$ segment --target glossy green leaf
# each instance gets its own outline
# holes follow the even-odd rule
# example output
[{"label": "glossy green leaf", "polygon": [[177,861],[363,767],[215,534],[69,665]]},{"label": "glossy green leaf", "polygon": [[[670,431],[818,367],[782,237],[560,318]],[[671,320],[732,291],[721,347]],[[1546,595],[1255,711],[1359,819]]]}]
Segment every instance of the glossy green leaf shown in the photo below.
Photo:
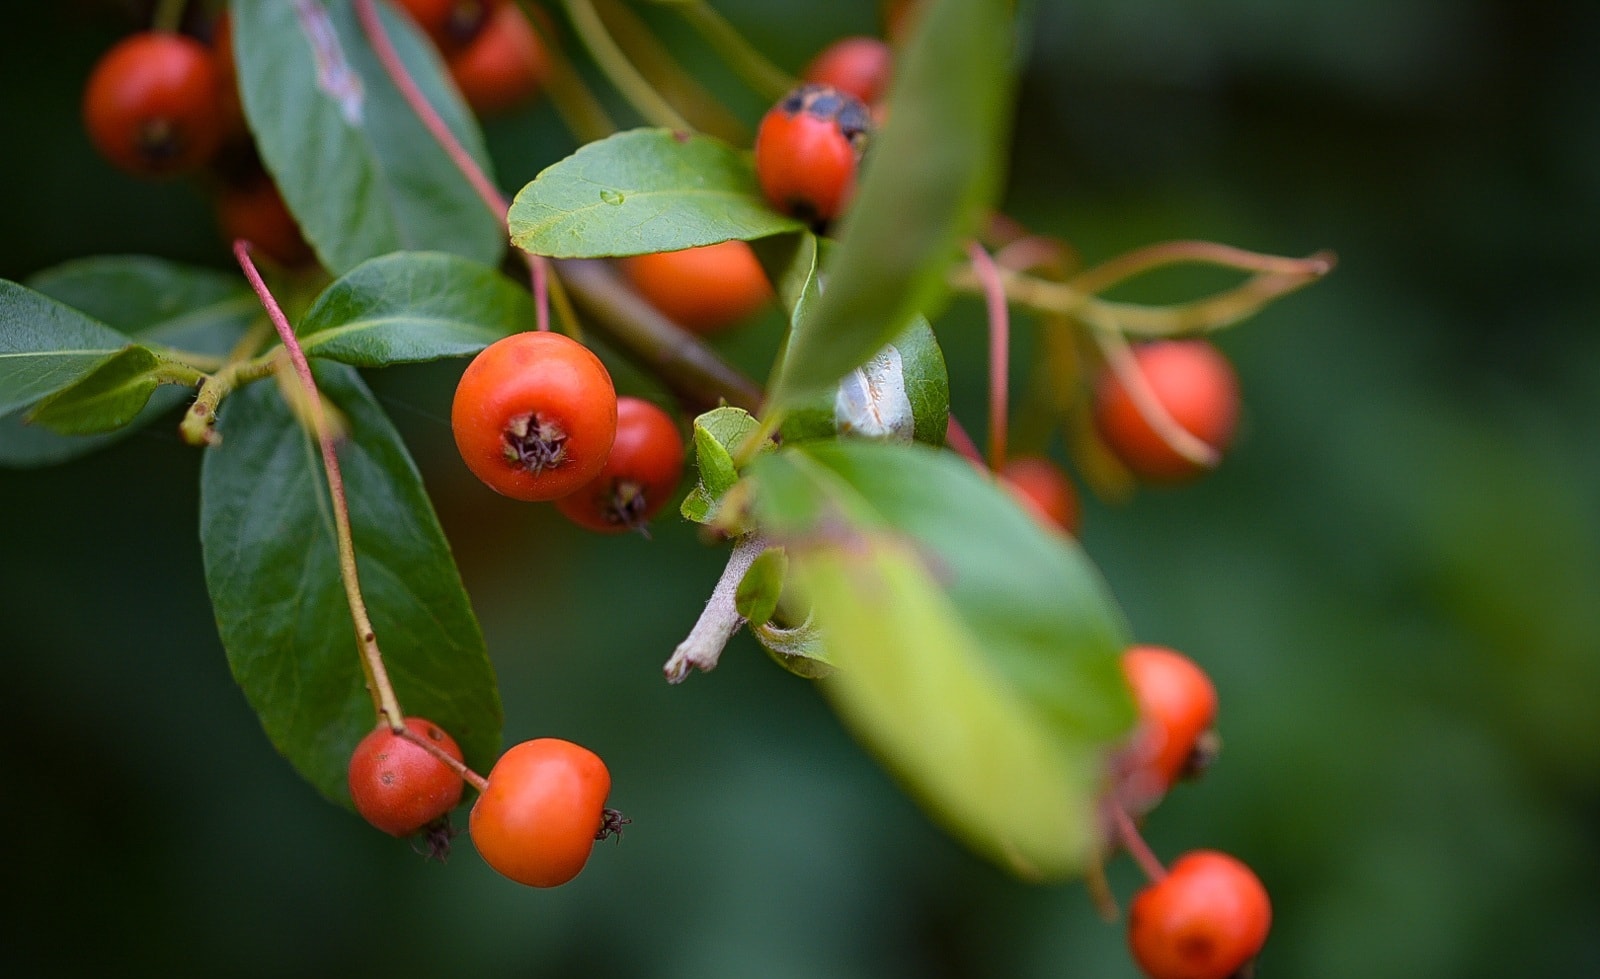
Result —
[{"label": "glossy green leaf", "polygon": [[[204,453],[200,529],[207,584],[232,672],[277,749],[329,799],[348,805],[345,771],[351,749],[374,724],[374,707],[366,690],[354,630],[340,578],[331,510],[318,447],[290,413],[276,384],[264,381],[236,391],[224,404],[219,426],[224,441]],[[406,712],[430,718],[452,733],[470,765],[485,772],[499,748],[502,714],[495,679],[475,617],[418,472],[397,433],[352,368],[325,363],[316,370],[321,391],[345,417],[350,435],[338,448],[348,496],[362,591],[397,694]]]},{"label": "glossy green leaf", "polygon": [[895,441],[917,441],[940,447],[944,441],[949,412],[949,381],[943,354],[931,327],[919,316],[909,328],[862,365],[849,371],[829,393],[810,398],[786,414],[782,428],[786,443],[839,435]]},{"label": "glossy green leaf", "polygon": [[838,246],[825,263],[822,296],[794,330],[767,404],[781,411],[827,389],[901,333],[918,313],[933,314],[945,295],[945,274],[997,196],[1007,140],[1013,77],[1011,3],[931,0],[922,11],[912,41],[902,54],[888,102],[893,108],[886,126],[870,143],[858,193],[843,222]]},{"label": "glossy green leaf", "polygon": [[42,425],[61,435],[85,435],[114,431],[130,423],[140,412],[163,381],[162,374],[165,362],[147,347],[134,345],[117,352],[75,383],[43,399],[26,417],[29,423]]},{"label": "glossy green leaf", "polygon": [[0,279],[0,414],[9,414],[79,380],[106,358],[132,343],[132,338],[52,299],[12,281]]},{"label": "glossy green leaf", "polygon": [[560,258],[593,258],[669,251],[735,239],[755,239],[801,229],[804,225],[771,209],[760,192],[749,155],[709,136],[680,134],[666,129],[635,129],[584,145],[569,157],[545,169],[517,195],[509,213],[512,243],[531,253]]},{"label": "glossy green leaf", "polygon": [[699,477],[696,485],[686,496],[680,508],[681,515],[691,521],[704,524],[713,522],[717,517],[721,500],[740,478],[731,454],[758,428],[758,423],[747,411],[731,406],[723,406],[704,413],[694,420],[693,443]]},{"label": "glossy green leaf", "polygon": [[1009,496],[957,457],[918,445],[836,441],[783,450],[753,463],[756,507],[763,530],[788,550],[793,586],[809,604],[830,658],[839,668],[824,686],[846,723],[920,796],[933,814],[982,853],[1026,875],[1055,879],[1080,871],[1095,841],[1094,802],[1100,787],[1102,753],[1125,733],[1134,715],[1118,659],[1127,642],[1127,628],[1097,572],[1069,539],[1043,534]]},{"label": "glossy green leaf", "polygon": [[[232,0],[233,42],[244,107],[263,159],[305,235],[326,267],[341,274],[370,258],[401,250],[442,250],[494,266],[505,247],[499,223],[392,84],[367,41],[350,0]],[[381,1],[376,5],[385,30],[412,78],[458,140],[487,173],[490,167],[479,130],[454,87],[448,82],[439,55],[409,20]]]},{"label": "glossy green leaf", "polygon": [[297,328],[306,354],[365,367],[472,355],[498,339],[534,326],[534,308],[528,293],[491,268],[445,253],[403,252],[366,261],[326,288]]},{"label": "glossy green leaf", "polygon": [[[30,276],[27,286],[136,339],[217,357],[227,352],[253,320],[263,315],[259,302],[239,276],[143,256],[104,256],[71,261]],[[157,388],[145,409],[129,425],[103,434],[64,436],[25,422],[22,410],[0,418],[0,465],[21,467],[52,464],[79,457],[132,433],[191,396],[187,390],[177,387]]]}]

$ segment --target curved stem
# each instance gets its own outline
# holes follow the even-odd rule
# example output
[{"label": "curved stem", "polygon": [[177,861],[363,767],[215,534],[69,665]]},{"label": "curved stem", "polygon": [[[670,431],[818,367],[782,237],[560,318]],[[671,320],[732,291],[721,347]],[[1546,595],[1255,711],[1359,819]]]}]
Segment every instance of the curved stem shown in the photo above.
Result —
[{"label": "curved stem", "polygon": [[262,302],[308,399],[307,406],[320,449],[334,515],[340,573],[361,653],[361,661],[379,718],[398,734],[405,731],[404,716],[385,669],[378,643],[360,588],[347,499],[334,441],[310,367],[287,318],[266,285],[250,257],[250,243],[241,239],[234,242],[233,251],[248,281]]},{"label": "curved stem", "polygon": [[[1239,286],[1193,302],[1160,307],[1104,300],[1072,284],[1051,282],[1033,276],[1002,269],[1001,278],[1007,299],[1040,312],[1073,315],[1096,327],[1145,336],[1164,336],[1217,330],[1233,324],[1257,312],[1269,302],[1297,290],[1326,275],[1334,266],[1332,254],[1323,252],[1304,260],[1280,260],[1300,263],[1296,272],[1269,271],[1257,274]],[[974,268],[957,269],[950,278],[953,288],[979,292],[983,286]]]},{"label": "curved stem", "polygon": [[686,121],[700,131],[717,137],[735,146],[749,146],[753,135],[745,122],[721,103],[718,98],[684,67],[671,48],[658,37],[649,23],[624,0],[592,0],[602,22],[628,60],[666,102],[674,107]]},{"label": "curved stem", "polygon": [[797,80],[777,67],[752,45],[717,11],[704,0],[670,3],[753,90],[768,100],[776,102],[797,84]]},{"label": "curved stem", "polygon": [[988,461],[991,471],[998,473],[1004,468],[1007,451],[1009,360],[1009,324],[1007,300],[999,269],[982,245],[974,241],[968,243],[968,251],[974,271],[985,293],[989,330],[989,370],[990,376]]},{"label": "curved stem", "polygon": [[1127,252],[1069,279],[1068,284],[1083,293],[1099,293],[1119,283],[1166,265],[1181,264],[1208,264],[1245,271],[1295,276],[1321,276],[1332,270],[1333,262],[1332,253],[1320,253],[1304,258],[1291,258],[1252,252],[1232,246],[1206,241],[1173,241],[1146,246]]},{"label": "curved stem", "polygon": [[1111,807],[1111,814],[1118,836],[1126,849],[1147,877],[1152,883],[1158,882],[1167,876],[1167,870],[1146,843],[1127,811],[1119,804],[1115,804]]},{"label": "curved stem", "polygon": [[685,640],[678,645],[662,669],[668,683],[679,684],[693,668],[709,672],[716,667],[726,644],[746,621],[736,608],[737,588],[757,556],[767,549],[768,543],[761,535],[753,533],[739,538],[705,608]]},{"label": "curved stem", "polygon": [[179,425],[180,436],[184,442],[192,446],[200,447],[220,444],[221,438],[215,430],[216,417],[222,401],[237,388],[271,374],[281,360],[282,352],[279,348],[255,358],[244,359],[232,358],[219,370],[201,380],[197,396],[185,413]]},{"label": "curved stem", "polygon": [[608,32],[590,0],[563,0],[569,17],[580,39],[596,63],[619,92],[649,124],[691,133],[694,129],[662,98],[626,57]]},{"label": "curved stem", "polygon": [[1127,342],[1112,323],[1105,322],[1092,332],[1118,382],[1127,392],[1135,407],[1156,434],[1183,458],[1206,468],[1214,468],[1220,461],[1220,452],[1182,427],[1170,414],[1152,388]]}]

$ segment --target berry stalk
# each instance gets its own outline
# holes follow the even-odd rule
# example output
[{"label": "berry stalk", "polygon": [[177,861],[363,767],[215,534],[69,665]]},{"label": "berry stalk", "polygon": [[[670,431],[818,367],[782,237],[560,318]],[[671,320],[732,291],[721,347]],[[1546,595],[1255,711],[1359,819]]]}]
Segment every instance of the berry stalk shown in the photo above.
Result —
[{"label": "berry stalk", "polygon": [[307,408],[320,449],[334,515],[340,572],[357,637],[368,688],[379,716],[398,735],[405,731],[404,715],[387,674],[374,630],[361,592],[347,499],[333,435],[309,364],[284,313],[266,285],[250,256],[250,243],[240,238],[233,243],[234,254],[246,278],[261,301],[287,353],[290,362],[308,398]]}]

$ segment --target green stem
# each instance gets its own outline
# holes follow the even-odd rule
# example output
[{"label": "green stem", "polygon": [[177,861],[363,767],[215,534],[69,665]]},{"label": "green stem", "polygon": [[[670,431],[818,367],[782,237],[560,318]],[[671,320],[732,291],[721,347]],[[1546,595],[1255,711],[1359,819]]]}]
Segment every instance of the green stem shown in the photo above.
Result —
[{"label": "green stem", "polygon": [[628,60],[606,29],[590,0],[563,0],[569,16],[580,39],[596,63],[632,107],[651,125],[686,132],[695,131],[660,95]]},{"label": "green stem", "polygon": [[[1256,313],[1268,303],[1316,281],[1333,268],[1331,256],[1321,253],[1301,262],[1293,272],[1272,271],[1259,273],[1237,287],[1189,303],[1155,306],[1103,300],[1073,284],[1052,282],[1002,268],[1001,273],[1007,299],[1036,311],[1073,316],[1096,328],[1146,336],[1164,336],[1220,330]],[[965,291],[982,292],[981,282],[970,268],[958,268],[951,278],[952,287]]]},{"label": "green stem", "polygon": [[558,39],[548,31],[542,13],[532,10],[533,4],[524,0],[523,7],[544,43],[545,52],[550,64],[550,74],[545,89],[553,107],[577,142],[583,144],[604,138],[617,131],[617,126],[564,53]]},{"label": "green stem", "polygon": [[237,388],[271,374],[282,359],[282,349],[276,349],[255,358],[242,357],[232,358],[219,370],[201,380],[197,396],[186,412],[179,426],[180,437],[188,444],[197,447],[218,445],[221,440],[215,429],[216,418],[221,402]]},{"label": "green stem", "polygon": [[755,91],[770,101],[777,102],[797,84],[797,80],[777,67],[752,45],[717,11],[704,0],[669,3],[696,29],[738,75]]}]

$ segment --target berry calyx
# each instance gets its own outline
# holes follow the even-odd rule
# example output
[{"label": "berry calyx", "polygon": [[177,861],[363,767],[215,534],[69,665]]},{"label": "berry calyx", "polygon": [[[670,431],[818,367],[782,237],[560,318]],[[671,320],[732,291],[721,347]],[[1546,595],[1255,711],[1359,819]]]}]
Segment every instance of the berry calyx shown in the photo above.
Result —
[{"label": "berry calyx", "polygon": [[617,401],[610,375],[594,352],[562,334],[530,331],[504,338],[484,349],[470,363],[458,384],[452,406],[452,429],[464,462],[488,487],[511,498],[528,501],[551,500],[570,494],[594,478],[605,464],[617,430]]},{"label": "berry calyx", "polygon": [[590,530],[612,533],[641,529],[672,499],[684,469],[684,443],[676,425],[669,414],[651,402],[628,396],[618,397],[616,436],[607,462],[596,477],[572,494],[554,501],[557,509],[570,520]]},{"label": "berry calyx", "polygon": [[669,318],[690,331],[702,335],[717,333],[751,316],[771,300],[773,293],[766,275],[749,244],[739,239],[676,251],[631,256],[621,260],[622,269],[637,292]]},{"label": "berry calyx", "polygon": [[532,99],[544,85],[550,69],[550,62],[542,41],[526,14],[514,2],[496,6],[476,37],[462,49],[449,57],[447,65],[454,81],[470,107],[483,116],[503,112]]},{"label": "berry calyx", "polygon": [[99,59],[88,80],[83,101],[83,116],[88,133],[97,150],[113,165],[137,176],[168,176],[192,171],[206,163],[221,140],[223,121],[216,64],[208,48],[192,38],[164,32],[145,32],[125,38]]},{"label": "berry calyx", "polygon": [[404,9],[442,52],[448,55],[463,49],[475,40],[485,28],[497,8],[503,5],[504,0],[396,0],[398,6]]},{"label": "berry calyx", "polygon": [[1170,867],[1167,876],[1140,891],[1129,906],[1128,941],[1135,960],[1150,979],[1228,979],[1238,974],[1262,949],[1270,929],[1271,911],[1269,896],[1258,877],[1242,862],[1216,850],[1195,850],[1180,857]]},{"label": "berry calyx", "polygon": [[1052,461],[1036,456],[1026,456],[1010,459],[1002,470],[1001,479],[1023,505],[1041,521],[1075,537],[1081,527],[1081,508],[1077,493],[1068,477]]},{"label": "berry calyx", "polygon": [[468,828],[475,847],[488,865],[508,879],[533,887],[553,887],[569,881],[582,870],[596,841],[616,834],[625,820],[604,805],[610,789],[610,775],[603,761],[590,750],[562,739],[544,738],[519,743],[506,751],[489,772],[486,786],[472,809]]},{"label": "berry calyx", "polygon": [[1192,659],[1170,648],[1152,645],[1136,645],[1123,652],[1122,665],[1137,704],[1139,723],[1120,761],[1126,767],[1127,790],[1138,808],[1165,793],[1175,782],[1194,773],[1209,762],[1206,736],[1215,722],[1218,704],[1215,687],[1205,672]]},{"label": "berry calyx", "polygon": [[[1226,357],[1202,339],[1145,343],[1134,350],[1135,361],[1151,392],[1177,425],[1220,453],[1229,446],[1236,426],[1240,399],[1237,378]],[[1150,482],[1178,483],[1198,475],[1205,467],[1179,453],[1150,423],[1120,379],[1108,370],[1098,383],[1094,416],[1096,426],[1107,447],[1136,475]]]},{"label": "berry calyx", "polygon": [[860,100],[831,86],[810,84],[797,87],[765,114],[759,126],[754,147],[756,174],[764,194],[774,207],[821,229],[844,210],[854,192],[857,170],[873,126],[869,111]]},{"label": "berry calyx", "polygon": [[[448,814],[459,802],[465,786],[462,777],[434,755],[384,725],[367,734],[358,744],[351,757],[348,769],[348,786],[355,809],[369,824],[397,838],[413,835]],[[457,761],[464,759],[459,747],[446,731],[427,719],[412,716],[405,719],[406,729],[432,742]]]},{"label": "berry calyx", "polygon": [[867,36],[851,36],[836,41],[821,51],[804,69],[801,76],[804,81],[831,86],[856,98],[868,106],[876,104],[885,93],[892,73],[893,55],[888,45],[881,40]]}]

